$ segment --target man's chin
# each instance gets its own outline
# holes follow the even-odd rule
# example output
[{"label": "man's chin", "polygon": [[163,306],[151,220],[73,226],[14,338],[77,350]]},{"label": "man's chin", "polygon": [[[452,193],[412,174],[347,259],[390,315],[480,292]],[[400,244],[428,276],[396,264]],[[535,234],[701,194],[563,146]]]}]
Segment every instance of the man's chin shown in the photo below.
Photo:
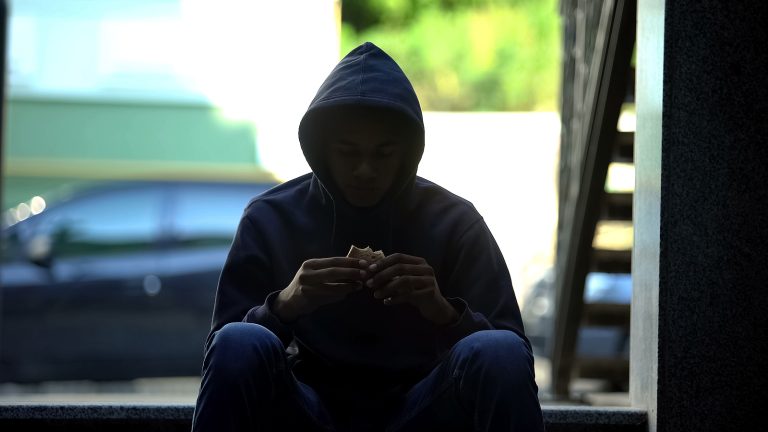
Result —
[{"label": "man's chin", "polygon": [[360,208],[370,208],[375,206],[378,202],[379,201],[373,202],[366,202],[352,201],[348,200],[349,204],[353,207]]},{"label": "man's chin", "polygon": [[379,203],[381,198],[379,196],[371,197],[366,197],[356,196],[353,194],[347,194],[345,197],[347,201],[350,205],[354,207],[367,208],[372,207]]}]

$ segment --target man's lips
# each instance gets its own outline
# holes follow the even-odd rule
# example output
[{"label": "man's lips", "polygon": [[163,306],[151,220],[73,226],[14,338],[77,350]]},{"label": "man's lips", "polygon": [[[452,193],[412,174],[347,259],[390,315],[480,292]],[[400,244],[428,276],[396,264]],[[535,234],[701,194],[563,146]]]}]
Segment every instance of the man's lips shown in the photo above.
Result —
[{"label": "man's lips", "polygon": [[370,192],[377,191],[379,187],[373,186],[366,186],[352,185],[347,186],[350,190],[362,192]]}]

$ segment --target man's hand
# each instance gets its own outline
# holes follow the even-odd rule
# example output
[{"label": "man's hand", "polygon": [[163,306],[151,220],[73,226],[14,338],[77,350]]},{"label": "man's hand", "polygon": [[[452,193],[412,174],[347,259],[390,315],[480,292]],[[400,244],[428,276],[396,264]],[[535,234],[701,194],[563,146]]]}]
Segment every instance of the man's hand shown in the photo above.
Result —
[{"label": "man's hand", "polygon": [[425,318],[438,324],[449,324],[458,320],[458,313],[443,296],[438,287],[433,268],[422,258],[398,253],[388,256],[367,267],[373,275],[367,282],[368,286],[374,290],[373,296],[378,299],[382,299],[385,304],[390,305],[405,303],[415,306]]},{"label": "man's hand", "polygon": [[273,311],[283,322],[291,322],[302,316],[310,313],[321,306],[340,301],[350,293],[362,289],[362,282],[368,274],[365,269],[369,265],[366,261],[353,258],[341,257],[334,257],[330,258],[311,259],[304,262],[289,285],[280,292],[273,305]]}]

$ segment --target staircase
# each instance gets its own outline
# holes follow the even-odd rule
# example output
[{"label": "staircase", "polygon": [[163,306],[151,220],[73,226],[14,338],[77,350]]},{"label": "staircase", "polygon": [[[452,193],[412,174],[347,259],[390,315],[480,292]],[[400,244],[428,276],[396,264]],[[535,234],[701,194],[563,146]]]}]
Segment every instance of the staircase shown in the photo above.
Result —
[{"label": "staircase", "polygon": [[561,108],[562,122],[558,235],[556,262],[556,310],[552,359],[552,391],[556,399],[569,400],[575,397],[570,388],[572,381],[577,378],[598,378],[605,381],[611,391],[627,391],[629,370],[627,354],[618,349],[614,356],[586,357],[579,355],[578,336],[589,329],[610,328],[623,335],[623,342],[628,344],[630,308],[626,303],[584,302],[585,284],[590,273],[631,273],[631,242],[616,242],[612,231],[623,231],[631,240],[632,202],[632,188],[616,189],[606,184],[610,167],[629,167],[633,162],[634,133],[617,130],[622,105],[634,103],[634,70],[631,65],[635,41],[636,17],[636,0],[561,0],[561,11],[565,24],[565,44]]}]

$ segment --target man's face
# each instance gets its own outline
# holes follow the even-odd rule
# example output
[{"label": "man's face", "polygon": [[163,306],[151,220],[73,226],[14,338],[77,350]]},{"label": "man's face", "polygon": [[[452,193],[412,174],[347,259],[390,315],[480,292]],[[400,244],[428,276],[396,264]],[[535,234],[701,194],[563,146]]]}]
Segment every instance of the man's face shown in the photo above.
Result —
[{"label": "man's face", "polygon": [[328,136],[326,152],[328,165],[333,179],[349,204],[358,207],[370,207],[376,205],[384,196],[393,184],[401,166],[403,157],[405,135],[401,127],[389,116],[367,112],[345,116]]}]

